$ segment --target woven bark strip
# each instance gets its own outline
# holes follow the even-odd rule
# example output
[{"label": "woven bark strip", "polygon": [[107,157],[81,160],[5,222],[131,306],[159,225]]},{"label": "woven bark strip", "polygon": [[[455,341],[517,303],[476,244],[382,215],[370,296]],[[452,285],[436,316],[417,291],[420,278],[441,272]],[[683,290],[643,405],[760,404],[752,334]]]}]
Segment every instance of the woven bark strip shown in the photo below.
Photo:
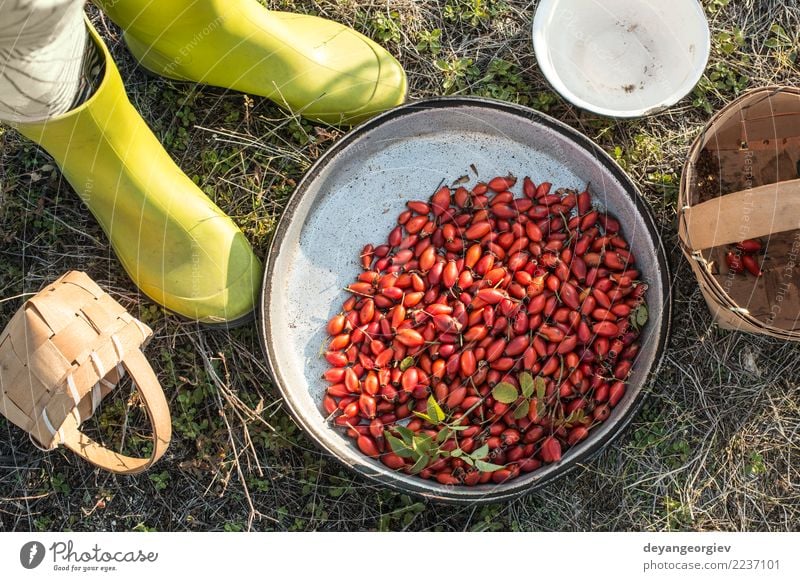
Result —
[{"label": "woven bark strip", "polygon": [[[65,274],[26,302],[12,318],[0,337],[0,412],[13,423],[30,434],[37,443],[48,450],[63,445],[100,467],[114,472],[130,474],[145,470],[164,454],[171,438],[171,421],[165,397],[156,376],[140,350],[152,335],[151,329],[133,317],[84,273],[73,271]],[[154,442],[151,458],[131,458],[104,448],[79,431],[80,424],[93,415],[103,398],[111,392],[127,372],[140,393],[152,426]]]},{"label": "woven bark strip", "polygon": [[[693,143],[682,177],[678,205],[679,235],[683,252],[697,278],[704,297],[720,327],[800,341],[800,90],[788,87],[764,87],[747,92],[716,114]],[[724,260],[733,243],[752,238],[760,239],[766,251],[761,257],[763,276],[757,277],[732,273]]]}]

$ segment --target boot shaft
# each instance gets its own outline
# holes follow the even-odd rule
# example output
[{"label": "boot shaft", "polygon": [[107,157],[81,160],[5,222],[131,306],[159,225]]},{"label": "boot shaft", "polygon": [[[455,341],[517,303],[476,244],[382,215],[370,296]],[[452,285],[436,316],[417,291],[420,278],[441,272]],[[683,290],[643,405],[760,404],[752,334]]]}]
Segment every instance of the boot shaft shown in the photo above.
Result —
[{"label": "boot shaft", "polygon": [[255,8],[261,8],[255,0],[93,0],[120,28],[143,38],[164,40],[159,34],[169,29],[179,28],[193,31],[200,36],[224,25],[231,15],[241,10],[254,8],[249,4],[255,4]]}]

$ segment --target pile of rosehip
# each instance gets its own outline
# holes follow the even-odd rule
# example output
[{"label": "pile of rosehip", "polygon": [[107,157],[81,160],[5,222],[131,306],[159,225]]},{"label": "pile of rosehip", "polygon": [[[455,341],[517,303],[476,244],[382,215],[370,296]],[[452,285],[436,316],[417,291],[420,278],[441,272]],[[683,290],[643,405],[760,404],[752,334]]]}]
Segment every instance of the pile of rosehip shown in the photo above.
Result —
[{"label": "pile of rosehip", "polygon": [[764,275],[758,260],[758,256],[762,249],[762,245],[760,241],[756,239],[749,239],[737,243],[734,248],[726,253],[726,262],[730,272],[736,274],[749,273],[756,277]]},{"label": "pile of rosehip", "polygon": [[351,294],[326,327],[331,338],[324,356],[330,366],[323,376],[330,383],[322,403],[326,416],[354,439],[359,450],[390,468],[447,485],[501,483],[559,460],[565,451],[588,437],[590,429],[606,420],[625,394],[626,382],[639,349],[638,335],[647,321],[646,288],[618,220],[593,206],[589,191],[553,190],[548,182],[535,185],[527,176],[523,181],[521,198],[512,193],[517,178],[508,175],[472,186],[440,187],[428,201],[410,201],[383,245],[365,245],[359,260],[364,270],[346,290]]}]

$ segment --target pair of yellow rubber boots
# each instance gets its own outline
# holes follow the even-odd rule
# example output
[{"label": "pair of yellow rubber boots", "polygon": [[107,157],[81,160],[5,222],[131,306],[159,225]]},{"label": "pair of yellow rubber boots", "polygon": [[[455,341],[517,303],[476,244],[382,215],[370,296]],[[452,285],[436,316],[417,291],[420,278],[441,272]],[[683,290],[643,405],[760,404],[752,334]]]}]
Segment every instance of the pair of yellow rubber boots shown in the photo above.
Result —
[{"label": "pair of yellow rubber boots", "polygon": [[[90,33],[105,59],[105,74],[93,96],[66,114],[37,123],[15,124],[16,128],[51,154],[78,195],[88,206],[104,230],[126,271],[145,295],[174,312],[202,323],[228,325],[244,320],[252,313],[261,280],[261,265],[239,228],[177,167],[127,98],[120,75],[103,41],[87,21]],[[269,11],[255,0],[94,0],[123,31],[126,44],[144,68],[166,77],[223,87],[266,97],[310,119],[337,124],[354,124],[403,102],[406,91],[405,73],[397,61],[379,45],[345,26],[317,17]]]}]

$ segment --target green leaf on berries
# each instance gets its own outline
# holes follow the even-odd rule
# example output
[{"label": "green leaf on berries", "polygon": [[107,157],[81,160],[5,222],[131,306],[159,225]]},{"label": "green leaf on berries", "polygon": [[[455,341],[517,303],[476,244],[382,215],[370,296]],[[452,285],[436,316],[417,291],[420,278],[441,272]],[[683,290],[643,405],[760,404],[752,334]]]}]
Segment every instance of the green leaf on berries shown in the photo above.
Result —
[{"label": "green leaf on berries", "polygon": [[642,304],[636,309],[632,315],[633,321],[638,329],[644,326],[648,320],[649,316],[648,310],[646,304]]},{"label": "green leaf on berries", "polygon": [[534,391],[534,380],[531,374],[527,372],[522,372],[519,376],[519,381],[522,395],[527,398],[529,398],[533,395]]},{"label": "green leaf on berries", "polygon": [[427,401],[427,415],[432,419],[431,423],[436,424],[443,421],[445,418],[445,413],[439,405],[435,398],[431,394]]},{"label": "green leaf on berries", "polygon": [[545,410],[546,382],[541,376],[537,376],[535,380],[537,415],[539,417],[543,417]]},{"label": "green leaf on berries", "polygon": [[564,421],[564,427],[572,427],[578,424],[583,424],[585,419],[585,415],[583,409],[578,409],[570,414]]},{"label": "green leaf on berries", "polygon": [[475,462],[475,467],[479,470],[483,472],[493,472],[504,468],[504,466],[491,463],[479,460]]},{"label": "green leaf on berries", "polygon": [[436,443],[440,444],[449,438],[452,434],[452,430],[448,427],[449,428],[444,428],[438,432],[435,439]]},{"label": "green leaf on berries", "polygon": [[474,464],[474,460],[468,456],[466,455],[465,455],[460,458],[468,465],[471,466],[475,465]]},{"label": "green leaf on berries", "polygon": [[404,426],[400,425],[395,425],[394,428],[400,435],[403,440],[407,446],[411,446],[415,433],[411,430]]},{"label": "green leaf on berries", "polygon": [[460,448],[456,448],[450,452],[450,456],[454,458],[458,458],[458,457],[462,456],[463,452]]},{"label": "green leaf on berries", "polygon": [[415,453],[401,440],[387,432],[385,432],[386,439],[394,453],[403,458],[411,458],[415,457]]},{"label": "green leaf on berries", "polygon": [[470,456],[474,459],[478,460],[486,457],[489,452],[489,448],[488,444],[485,444],[479,448],[471,453]]},{"label": "green leaf on berries", "polygon": [[418,435],[413,438],[412,446],[413,450],[419,454],[427,454],[430,449],[433,445],[433,437],[426,435]]},{"label": "green leaf on berries", "polygon": [[518,420],[523,418],[527,416],[529,412],[530,408],[530,402],[527,400],[525,400],[517,407],[513,414],[514,419]]},{"label": "green leaf on berries", "polygon": [[423,470],[427,465],[430,461],[430,457],[425,454],[421,454],[417,460],[410,470],[411,474],[417,474]]},{"label": "green leaf on berries", "polygon": [[545,379],[541,376],[537,376],[534,381],[534,385],[537,397],[544,400],[546,389],[546,383]]},{"label": "green leaf on berries", "polygon": [[400,370],[404,371],[413,365],[415,361],[413,357],[410,356],[406,356],[401,362],[399,366]]},{"label": "green leaf on berries", "polygon": [[436,421],[427,414],[426,413],[414,411],[413,414],[431,424],[435,424],[439,422]]},{"label": "green leaf on berries", "polygon": [[515,402],[519,396],[517,389],[514,385],[506,382],[501,382],[494,386],[492,390],[492,395],[495,400],[502,403],[507,404]]}]

